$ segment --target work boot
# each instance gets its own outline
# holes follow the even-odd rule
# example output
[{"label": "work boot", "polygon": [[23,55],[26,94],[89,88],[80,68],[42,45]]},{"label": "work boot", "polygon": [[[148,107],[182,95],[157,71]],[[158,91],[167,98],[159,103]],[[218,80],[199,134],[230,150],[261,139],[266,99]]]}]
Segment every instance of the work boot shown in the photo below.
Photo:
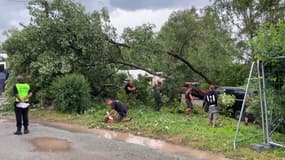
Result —
[{"label": "work boot", "polygon": [[29,132],[28,128],[25,128],[24,130],[24,134],[28,134]]},{"label": "work boot", "polygon": [[22,135],[22,134],[21,130],[18,130],[13,134],[18,135]]}]

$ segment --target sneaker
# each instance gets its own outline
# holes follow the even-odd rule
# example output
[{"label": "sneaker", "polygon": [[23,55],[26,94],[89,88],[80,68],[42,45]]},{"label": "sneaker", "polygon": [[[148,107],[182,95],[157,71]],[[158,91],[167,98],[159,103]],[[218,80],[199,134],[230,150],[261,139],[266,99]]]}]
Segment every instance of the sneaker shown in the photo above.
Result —
[{"label": "sneaker", "polygon": [[24,134],[28,134],[29,132],[28,128],[27,130],[26,128],[24,131]]},{"label": "sneaker", "polygon": [[13,134],[18,135],[22,135],[22,132],[18,130]]}]

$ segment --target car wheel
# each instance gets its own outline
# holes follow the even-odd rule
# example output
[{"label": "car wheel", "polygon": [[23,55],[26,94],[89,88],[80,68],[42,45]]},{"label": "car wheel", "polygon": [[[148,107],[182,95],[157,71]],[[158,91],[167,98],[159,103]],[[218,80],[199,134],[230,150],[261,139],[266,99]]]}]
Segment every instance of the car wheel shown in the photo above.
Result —
[{"label": "car wheel", "polygon": [[241,113],[240,110],[239,110],[235,112],[234,117],[238,120],[240,116]]}]

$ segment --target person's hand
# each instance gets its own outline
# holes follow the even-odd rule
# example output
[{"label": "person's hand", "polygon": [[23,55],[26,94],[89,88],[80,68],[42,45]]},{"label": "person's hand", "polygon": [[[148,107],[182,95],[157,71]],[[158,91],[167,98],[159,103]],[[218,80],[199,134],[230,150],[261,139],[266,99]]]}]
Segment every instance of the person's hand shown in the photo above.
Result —
[{"label": "person's hand", "polygon": [[18,100],[21,102],[19,103],[23,103],[26,102],[22,99]]},{"label": "person's hand", "polygon": [[106,112],[104,117],[107,118],[109,116],[109,112]]}]

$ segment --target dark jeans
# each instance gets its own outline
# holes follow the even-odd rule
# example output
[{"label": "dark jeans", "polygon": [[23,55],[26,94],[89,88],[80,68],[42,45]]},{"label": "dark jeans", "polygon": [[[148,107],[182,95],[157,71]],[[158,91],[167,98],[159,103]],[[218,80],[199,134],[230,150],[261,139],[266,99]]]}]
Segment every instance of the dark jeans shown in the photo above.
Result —
[{"label": "dark jeans", "polygon": [[124,118],[127,116],[127,113],[119,113],[118,120],[118,122],[121,122],[123,119]]},{"label": "dark jeans", "polygon": [[24,127],[24,129],[28,129],[29,121],[28,116],[28,112],[29,108],[20,108],[16,107],[17,102],[16,104],[15,102],[14,112],[15,110],[16,122],[16,126],[18,131],[20,131],[22,127],[22,123]]},{"label": "dark jeans", "polygon": [[128,93],[127,95],[126,93],[126,97],[127,99],[126,98],[127,103],[134,103],[135,99],[135,95],[132,93]]},{"label": "dark jeans", "polygon": [[162,101],[160,97],[155,97],[155,104],[156,102],[155,109],[156,111],[160,111],[160,109],[162,105]]}]

